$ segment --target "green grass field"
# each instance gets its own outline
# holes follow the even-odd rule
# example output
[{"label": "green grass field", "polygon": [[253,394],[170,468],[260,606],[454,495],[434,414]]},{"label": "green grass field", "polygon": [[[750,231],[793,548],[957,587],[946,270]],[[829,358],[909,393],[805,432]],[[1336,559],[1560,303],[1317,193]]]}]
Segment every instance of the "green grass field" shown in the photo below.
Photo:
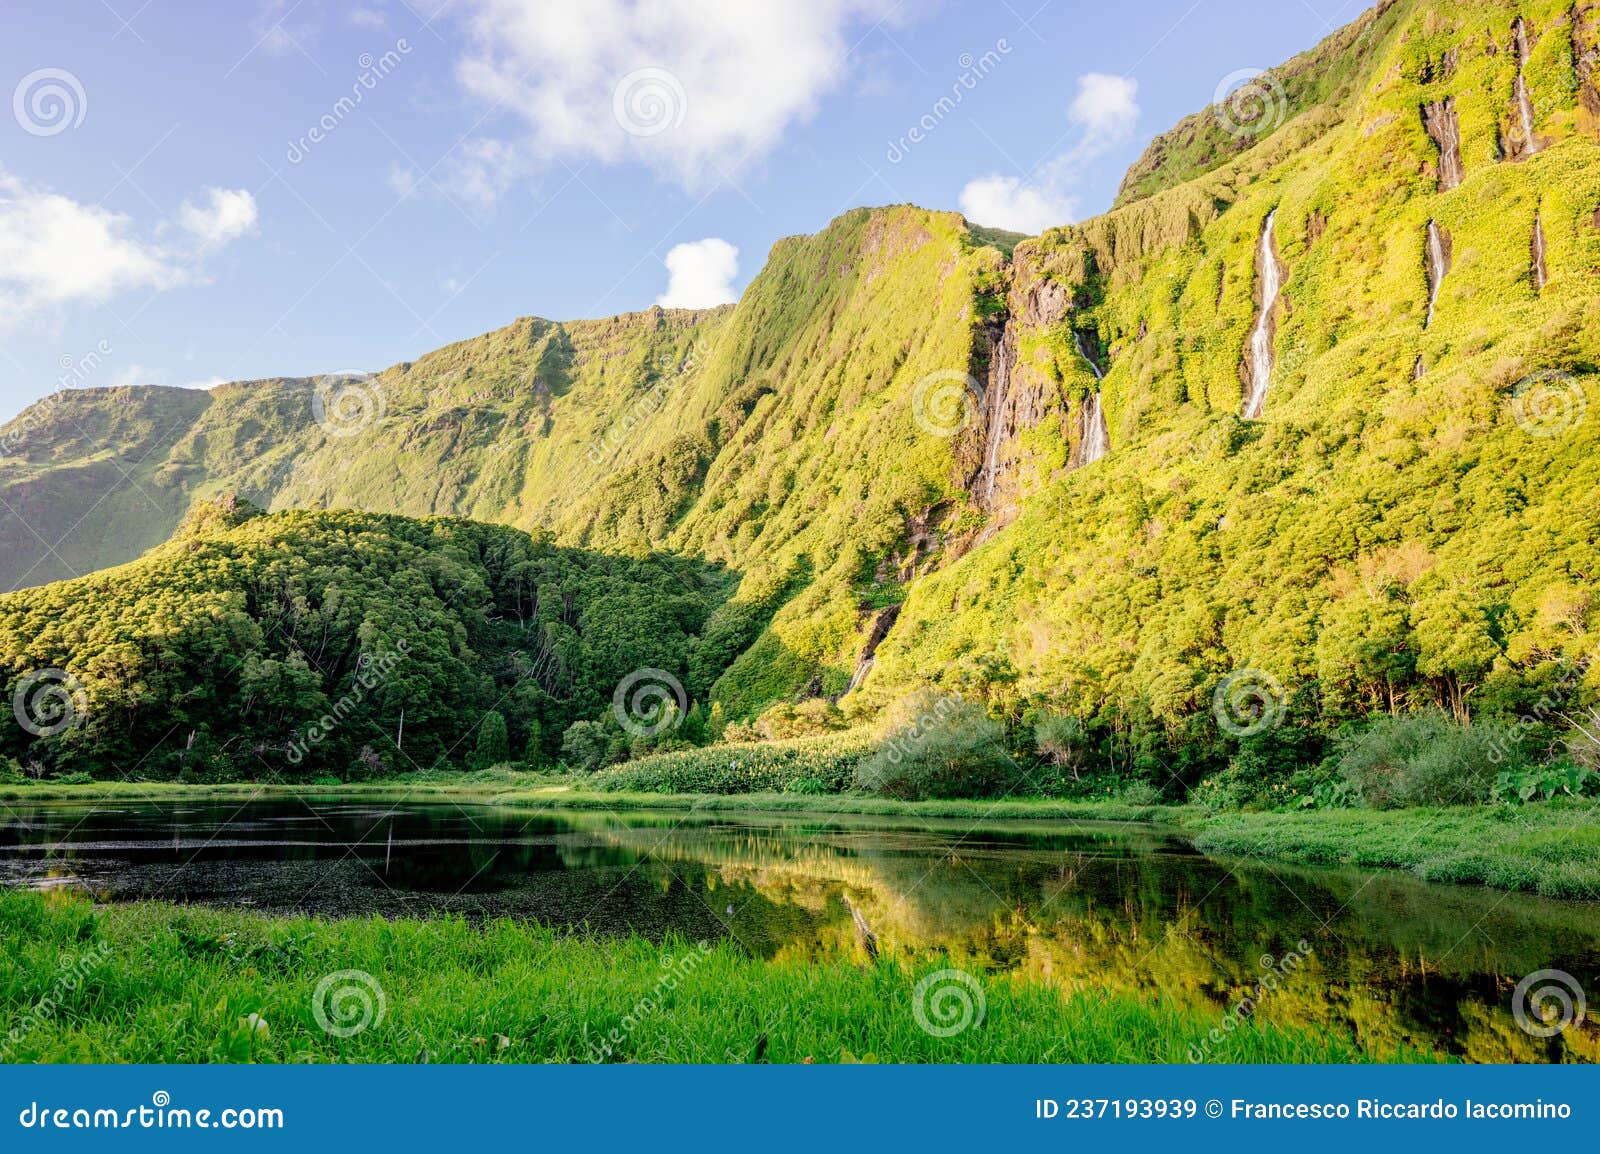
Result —
[{"label": "green grass field", "polygon": [[[0,1038],[0,1059],[33,1062],[369,1061],[374,1062],[1182,1062],[1223,1020],[1153,1001],[1070,993],[1002,975],[976,975],[983,1013],[971,986],[946,981],[929,987],[922,1015],[936,1031],[966,1025],[944,1037],[919,1025],[917,983],[942,967],[936,958],[911,969],[886,960],[867,965],[754,960],[728,944],[565,937],[534,925],[501,921],[473,926],[459,919],[327,921],[143,904],[98,908],[76,897],[0,893],[0,1018],[12,1032]],[[1368,1054],[1346,1037],[1241,1020],[1220,1053],[1229,1062],[1346,1062],[1383,1059],[1426,1060],[1432,1054]]]}]

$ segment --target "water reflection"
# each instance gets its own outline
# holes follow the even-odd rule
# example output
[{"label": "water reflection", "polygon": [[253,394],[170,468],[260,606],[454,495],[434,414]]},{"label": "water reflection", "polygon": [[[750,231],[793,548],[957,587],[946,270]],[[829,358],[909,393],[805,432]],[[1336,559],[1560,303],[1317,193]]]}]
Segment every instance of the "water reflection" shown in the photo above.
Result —
[{"label": "water reflection", "polygon": [[757,957],[805,960],[946,952],[963,968],[1075,989],[1151,994],[1213,1015],[1234,1005],[1304,939],[1313,949],[1259,1005],[1259,1018],[1353,1033],[1378,1054],[1423,1044],[1478,1061],[1597,1060],[1600,1036],[1592,1021],[1547,1041],[1520,1031],[1509,1009],[1512,987],[1537,969],[1562,969],[1600,997],[1600,907],[1418,882],[1405,876],[1207,859],[1167,832],[1146,826],[886,820],[879,818],[556,813],[490,806],[317,804],[278,801],[216,807],[22,808],[0,823],[0,881],[12,885],[77,887],[107,901],[152,898],[332,915],[453,913],[526,917],[598,931],[732,938]]}]

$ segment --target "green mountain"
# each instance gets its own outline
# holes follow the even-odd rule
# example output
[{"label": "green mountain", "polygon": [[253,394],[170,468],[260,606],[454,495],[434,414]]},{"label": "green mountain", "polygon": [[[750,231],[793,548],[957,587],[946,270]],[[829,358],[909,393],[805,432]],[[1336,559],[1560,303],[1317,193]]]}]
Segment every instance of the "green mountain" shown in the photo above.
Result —
[{"label": "green mountain", "polygon": [[[529,319],[365,379],[248,381],[201,394],[158,389],[82,390],[45,399],[0,432],[1,580],[16,587],[125,561],[167,539],[193,501],[231,491],[272,510],[353,507],[380,513],[466,517],[536,532],[582,556],[677,557],[730,581],[678,654],[690,693],[742,718],[778,701],[841,696],[853,710],[875,710],[926,684],[960,687],[1011,719],[1045,707],[1122,741],[1130,765],[1215,733],[1213,693],[1237,674],[1323,733],[1348,716],[1434,703],[1463,715],[1520,712],[1596,650],[1600,464],[1595,367],[1600,354],[1600,5],[1542,0],[1392,0],[1151,143],[1108,214],[1024,240],[911,206],[851,211],[814,236],[781,240],[737,306],[560,323]],[[45,657],[12,640],[0,652],[14,678]],[[77,672],[86,655],[58,647],[48,658]]]}]

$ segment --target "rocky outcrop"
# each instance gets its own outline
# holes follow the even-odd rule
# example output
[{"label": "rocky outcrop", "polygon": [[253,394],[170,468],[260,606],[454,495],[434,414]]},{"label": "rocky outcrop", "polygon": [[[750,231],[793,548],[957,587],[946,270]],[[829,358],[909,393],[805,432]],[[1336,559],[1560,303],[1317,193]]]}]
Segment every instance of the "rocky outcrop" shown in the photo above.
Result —
[{"label": "rocky outcrop", "polygon": [[1540,213],[1536,212],[1534,217],[1531,241],[1531,273],[1535,290],[1541,293],[1548,280],[1548,275],[1545,237]]},{"label": "rocky outcrop", "polygon": [[1423,104],[1421,108],[1422,122],[1427,133],[1438,148],[1437,189],[1442,192],[1457,188],[1464,177],[1459,125],[1454,98],[1446,95],[1442,100]]},{"label": "rocky outcrop", "polygon": [[1071,294],[1066,286],[1046,278],[1025,265],[1016,271],[1008,298],[1008,310],[997,339],[989,338],[992,342],[982,404],[983,462],[969,490],[982,507],[993,512],[1007,506],[1014,495],[1007,483],[1014,470],[1015,452],[1013,443],[1018,434],[1037,425],[1059,406],[1059,393],[1053,380],[1032,366],[1020,363],[1018,350],[1022,331],[1047,329],[1064,321],[1071,308]]},{"label": "rocky outcrop", "polygon": [[1428,303],[1423,328],[1427,328],[1432,324],[1442,281],[1449,271],[1451,258],[1451,237],[1449,231],[1433,220],[1429,220],[1427,228],[1425,251],[1425,260],[1428,283]]},{"label": "rocky outcrop", "polygon": [[1525,77],[1525,70],[1529,52],[1528,33],[1525,21],[1519,16],[1513,25],[1512,32],[1518,66],[1515,78],[1509,128],[1503,134],[1502,152],[1505,159],[1514,161],[1524,159],[1539,152],[1542,145],[1535,131],[1534,112]]},{"label": "rocky outcrop", "polygon": [[874,664],[876,651],[896,621],[901,610],[899,603],[877,610],[870,618],[865,642],[856,662],[846,693],[855,690],[867,676]]},{"label": "rocky outcrop", "polygon": [[1573,7],[1571,14],[1571,49],[1580,128],[1595,138],[1600,138],[1600,0],[1585,0]]}]

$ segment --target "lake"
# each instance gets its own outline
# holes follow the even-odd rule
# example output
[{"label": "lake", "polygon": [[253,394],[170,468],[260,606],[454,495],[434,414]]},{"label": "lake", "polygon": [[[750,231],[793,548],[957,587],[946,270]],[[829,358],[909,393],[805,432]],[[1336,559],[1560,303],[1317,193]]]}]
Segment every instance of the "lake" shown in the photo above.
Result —
[{"label": "lake", "polygon": [[[451,914],[527,918],[595,933],[732,939],[757,958],[906,957],[940,951],[964,969],[1077,989],[1155,996],[1215,1016],[1218,1011],[1349,1032],[1380,1054],[1425,1044],[1473,1061],[1596,1060],[1600,1039],[1593,1020],[1546,1039],[1521,1030],[1511,1008],[1517,982],[1534,971],[1557,970],[1600,992],[1600,906],[1472,888],[1428,885],[1403,875],[1203,857],[1176,833],[1155,826],[1061,821],[985,822],[845,816],[555,811],[492,805],[283,800],[195,804],[21,805],[0,815],[0,884],[44,889],[71,888],[108,902],[150,899],[330,916]],[[1225,1038],[1211,1059],[1227,1061]]]}]

